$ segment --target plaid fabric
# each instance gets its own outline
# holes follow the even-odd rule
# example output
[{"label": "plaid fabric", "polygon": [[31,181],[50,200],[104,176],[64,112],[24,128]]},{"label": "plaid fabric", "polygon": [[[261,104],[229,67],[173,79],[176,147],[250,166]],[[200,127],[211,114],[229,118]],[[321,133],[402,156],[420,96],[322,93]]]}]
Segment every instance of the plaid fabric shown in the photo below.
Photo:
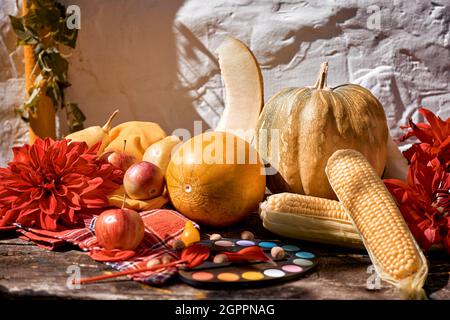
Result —
[{"label": "plaid fabric", "polygon": [[[79,247],[90,255],[93,259],[104,261],[111,256],[110,262],[105,263],[115,269],[120,271],[134,269],[145,266],[148,261],[154,258],[158,258],[168,254],[177,260],[178,254],[171,246],[173,241],[179,237],[182,232],[187,219],[176,211],[164,209],[153,209],[155,210],[145,211],[140,213],[145,225],[145,235],[143,240],[135,251],[124,251],[114,250],[106,252],[98,245],[94,232],[97,216],[92,214],[86,214],[82,216],[85,226],[84,228],[62,230],[57,232],[30,228],[24,228],[17,224],[17,230],[21,238],[31,241],[42,247],[50,250],[54,250],[69,243]],[[162,285],[173,276],[177,273],[177,268],[173,267],[152,272],[140,273],[129,276],[134,280],[148,284],[155,285]],[[11,231],[11,227],[3,228],[4,231]],[[126,260],[111,262],[115,259],[124,259]]]}]

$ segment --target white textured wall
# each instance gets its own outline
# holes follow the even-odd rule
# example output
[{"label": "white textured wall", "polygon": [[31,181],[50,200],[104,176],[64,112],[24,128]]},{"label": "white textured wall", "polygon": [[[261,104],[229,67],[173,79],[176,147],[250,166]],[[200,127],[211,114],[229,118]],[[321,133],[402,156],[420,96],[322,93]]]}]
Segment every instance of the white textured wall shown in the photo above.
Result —
[{"label": "white textured wall", "polygon": [[[450,116],[450,0],[420,1],[397,0],[375,1],[340,1],[198,0],[183,1],[179,0],[65,0],[65,4],[78,4],[81,8],[81,31],[77,49],[71,57],[69,98],[78,103],[88,117],[87,125],[102,123],[113,109],[118,107],[121,111],[118,122],[135,119],[157,121],[168,131],[181,127],[193,130],[193,120],[205,120],[204,128],[215,126],[223,108],[223,89],[215,53],[225,35],[230,34],[246,42],[254,52],[262,67],[266,100],[282,87],[313,85],[321,61],[329,60],[330,66],[329,85],[335,85],[347,82],[358,83],[371,90],[385,106],[392,134],[399,135],[398,126],[411,116],[417,118],[416,110],[422,104],[445,118]],[[4,15],[15,12],[14,0],[0,0],[0,105],[2,141],[0,163],[4,164],[8,155],[4,151],[22,135],[10,109],[22,99],[23,69],[20,63],[20,54],[14,49],[14,38]],[[380,8],[380,27],[373,12]]]},{"label": "white textured wall", "polygon": [[19,119],[15,116],[14,109],[22,103],[25,96],[24,88],[25,82],[23,77],[24,69],[22,60],[23,56],[22,50],[16,47],[16,39],[9,23],[8,14],[17,15],[17,9],[14,0],[0,0],[0,166],[4,166],[10,160],[12,153],[10,149],[13,145],[20,144],[27,141],[27,126]]}]

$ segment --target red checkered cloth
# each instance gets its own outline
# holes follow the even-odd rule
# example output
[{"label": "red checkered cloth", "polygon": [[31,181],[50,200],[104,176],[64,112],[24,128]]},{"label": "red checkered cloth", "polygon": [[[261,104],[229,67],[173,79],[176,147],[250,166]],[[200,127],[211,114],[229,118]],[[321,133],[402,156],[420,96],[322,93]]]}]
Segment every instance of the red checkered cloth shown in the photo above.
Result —
[{"label": "red checkered cloth", "polygon": [[[104,262],[108,265],[117,270],[122,271],[144,267],[149,260],[167,255],[177,259],[179,255],[171,246],[173,241],[181,236],[185,223],[189,220],[176,211],[164,209],[153,209],[155,210],[145,211],[140,213],[145,225],[145,235],[143,240],[135,251],[120,251],[118,250],[106,251],[100,248],[94,235],[95,223],[98,216],[91,214],[85,214],[82,216],[85,226],[84,228],[70,229],[56,232],[38,229],[28,228],[24,228],[19,225],[16,226],[21,238],[35,242],[37,245],[50,250],[54,250],[64,245],[71,244],[77,246],[88,253],[93,259]],[[162,285],[178,272],[176,267],[172,267],[152,272],[148,272],[129,275],[134,280],[153,285]],[[0,228],[0,231],[11,231],[14,227]]]}]

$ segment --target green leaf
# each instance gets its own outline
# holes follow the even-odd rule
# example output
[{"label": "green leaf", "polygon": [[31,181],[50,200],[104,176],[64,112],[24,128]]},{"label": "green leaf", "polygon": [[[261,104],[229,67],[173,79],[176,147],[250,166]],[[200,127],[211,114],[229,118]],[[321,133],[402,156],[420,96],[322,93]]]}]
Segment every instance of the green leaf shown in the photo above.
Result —
[{"label": "green leaf", "polygon": [[58,82],[64,84],[68,83],[68,68],[69,64],[67,60],[60,55],[59,51],[55,48],[49,48],[42,54],[41,59],[44,67],[51,70],[51,72]]},{"label": "green leaf", "polygon": [[83,124],[86,119],[85,115],[83,113],[76,103],[67,103],[66,106],[67,122],[70,132],[75,132],[80,130],[84,128],[84,124]]},{"label": "green leaf", "polygon": [[24,112],[22,113],[25,114],[36,113],[39,101],[41,95],[39,87],[34,87],[36,88],[33,88],[29,97],[25,102],[22,108],[23,108]]},{"label": "green leaf", "polygon": [[60,26],[53,34],[53,38],[58,42],[72,48],[75,48],[77,40],[78,34],[78,30],[76,29],[71,30],[67,28],[66,21],[66,20],[60,22]]},{"label": "green leaf", "polygon": [[33,7],[27,14],[24,18],[26,22],[26,24],[32,27],[37,29],[46,28],[51,31],[55,31],[59,26],[59,20],[62,18],[59,11],[56,7]]},{"label": "green leaf", "polygon": [[53,103],[53,104],[56,108],[62,105],[62,98],[61,91],[59,86],[56,82],[52,81],[50,81],[46,89],[46,95],[52,99]]},{"label": "green leaf", "polygon": [[37,44],[38,42],[38,38],[36,34],[31,30],[25,27],[23,18],[9,15],[9,17],[12,27],[18,38],[18,45],[30,45]]}]

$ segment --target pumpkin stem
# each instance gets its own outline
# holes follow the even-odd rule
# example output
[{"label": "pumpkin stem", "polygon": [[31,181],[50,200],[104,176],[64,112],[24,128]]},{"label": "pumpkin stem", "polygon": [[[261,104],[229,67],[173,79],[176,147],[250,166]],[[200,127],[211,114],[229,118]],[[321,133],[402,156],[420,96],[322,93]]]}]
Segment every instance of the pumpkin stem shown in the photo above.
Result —
[{"label": "pumpkin stem", "polygon": [[327,78],[328,66],[328,62],[323,62],[321,65],[318,77],[314,86],[317,89],[322,89],[326,87],[327,85]]}]

